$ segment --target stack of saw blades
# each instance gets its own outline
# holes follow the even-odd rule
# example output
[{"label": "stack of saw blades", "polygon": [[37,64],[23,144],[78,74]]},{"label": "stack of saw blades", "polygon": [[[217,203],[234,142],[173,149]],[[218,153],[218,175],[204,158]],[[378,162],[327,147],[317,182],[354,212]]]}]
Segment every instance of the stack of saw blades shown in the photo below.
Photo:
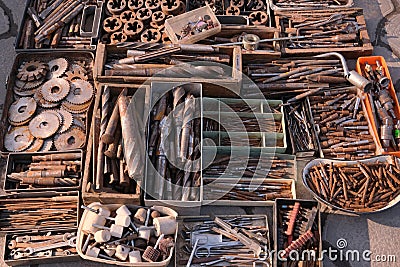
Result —
[{"label": "stack of saw blades", "polygon": [[93,85],[89,82],[91,78],[90,67],[85,61],[76,61],[70,62],[63,58],[56,58],[47,62],[43,62],[36,60],[24,62],[19,67],[13,88],[14,94],[14,101],[8,109],[8,121],[10,125],[4,139],[4,149],[11,152],[44,152],[52,150],[62,151],[80,148],[84,145],[86,137],[86,114],[91,104],[94,94]]}]

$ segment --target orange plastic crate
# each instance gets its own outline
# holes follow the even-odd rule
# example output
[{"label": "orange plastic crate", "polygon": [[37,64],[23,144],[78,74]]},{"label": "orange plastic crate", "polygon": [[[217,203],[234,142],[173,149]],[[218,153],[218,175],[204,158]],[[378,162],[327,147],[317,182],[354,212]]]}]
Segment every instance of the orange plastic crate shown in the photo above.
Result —
[{"label": "orange plastic crate", "polygon": [[[390,83],[388,89],[390,94],[394,101],[393,105],[395,114],[397,119],[400,120],[400,108],[398,99],[392,81],[385,59],[381,56],[370,56],[366,57],[359,57],[356,66],[356,71],[363,76],[365,64],[370,64],[374,70],[377,66],[376,61],[378,61],[381,65],[383,67],[384,75],[390,79]],[[391,155],[400,156],[400,151],[396,151],[391,147],[386,151],[383,149],[380,138],[379,131],[375,122],[374,117],[372,111],[372,107],[373,103],[371,103],[369,98],[367,95],[364,99],[365,107],[366,105],[367,114],[372,125],[373,133],[375,137],[377,145],[377,153],[382,154],[386,154]],[[396,124],[396,121],[393,122]]]}]

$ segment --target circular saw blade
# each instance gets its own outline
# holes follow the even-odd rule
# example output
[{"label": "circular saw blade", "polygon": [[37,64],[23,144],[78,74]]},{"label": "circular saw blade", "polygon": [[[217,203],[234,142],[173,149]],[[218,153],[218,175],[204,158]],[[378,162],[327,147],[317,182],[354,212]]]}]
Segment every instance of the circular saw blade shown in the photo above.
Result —
[{"label": "circular saw blade", "polygon": [[49,79],[62,77],[61,76],[67,71],[68,67],[68,61],[64,58],[57,58],[48,62],[49,70],[46,77]]},{"label": "circular saw blade", "polygon": [[86,136],[84,131],[81,128],[74,126],[66,132],[55,136],[54,139],[54,144],[56,148],[58,151],[67,150],[71,150],[80,148],[85,144],[85,140]]},{"label": "circular saw blade", "polygon": [[39,61],[33,60],[34,61],[25,62],[22,64],[18,70],[17,78],[22,81],[33,81],[41,79],[45,77],[47,73],[48,69],[48,66],[44,63]]},{"label": "circular saw blade", "polygon": [[30,132],[28,126],[23,126],[19,127],[11,127],[7,132],[4,137],[4,146],[7,151],[16,152],[20,152],[26,150],[33,143],[34,139],[33,135]]},{"label": "circular saw blade", "polygon": [[19,88],[20,91],[28,91],[32,89],[36,88],[43,84],[43,83],[45,79],[43,78],[38,80],[33,81],[29,81],[25,82],[17,79],[15,81],[15,86]]},{"label": "circular saw blade", "polygon": [[70,129],[74,122],[74,118],[72,114],[66,110],[62,108],[61,108],[56,111],[62,116],[63,122],[63,123],[60,129],[59,128],[59,133],[63,133]]},{"label": "circular saw blade", "polygon": [[42,95],[41,92],[41,90],[36,90],[36,91],[33,97],[39,106],[45,108],[55,108],[59,106],[60,104],[59,102],[55,103],[50,102],[45,100]]},{"label": "circular saw blade", "polygon": [[33,142],[29,148],[24,151],[26,152],[30,152],[28,153],[37,152],[43,147],[44,141],[43,139],[39,139],[35,138]]},{"label": "circular saw blade", "polygon": [[61,124],[61,123],[58,116],[52,112],[48,111],[44,111],[38,115],[31,120],[29,124],[29,129],[32,135],[37,138],[45,139],[50,137],[54,135],[58,130]]},{"label": "circular saw blade", "polygon": [[76,80],[71,83],[71,88],[69,93],[66,99],[69,103],[76,105],[81,105],[87,103],[92,99],[94,92],[93,87],[90,82],[83,80]]},{"label": "circular saw blade", "polygon": [[11,124],[13,123],[17,124],[29,121],[31,119],[35,112],[37,107],[36,101],[31,97],[24,97],[19,99],[12,103],[8,111],[8,119]]},{"label": "circular saw blade", "polygon": [[74,71],[70,71],[66,72],[66,79],[71,82],[78,80],[83,80],[87,81],[88,80],[88,76],[83,72],[79,70],[72,70]]},{"label": "circular saw blade", "polygon": [[55,78],[46,82],[41,88],[41,94],[46,101],[54,103],[63,100],[69,94],[70,90],[70,85],[68,81],[62,78]]},{"label": "circular saw blade", "polygon": [[53,140],[51,139],[45,139],[43,144],[41,148],[38,152],[46,152],[50,151],[53,147]]}]

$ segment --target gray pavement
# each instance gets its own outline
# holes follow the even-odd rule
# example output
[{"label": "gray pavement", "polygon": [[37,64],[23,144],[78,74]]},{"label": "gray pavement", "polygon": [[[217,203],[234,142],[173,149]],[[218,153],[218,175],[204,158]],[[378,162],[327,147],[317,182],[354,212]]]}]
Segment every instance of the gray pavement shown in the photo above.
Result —
[{"label": "gray pavement", "polygon": [[[365,216],[349,216],[327,210],[323,215],[323,243],[324,249],[339,249],[336,253],[332,251],[332,256],[336,256],[339,260],[332,261],[325,258],[324,266],[328,267],[337,266],[341,267],[354,266],[371,266],[375,267],[400,266],[400,255],[399,251],[400,243],[400,205],[382,213]],[[396,89],[400,92],[400,0],[355,0],[355,6],[363,7],[370,37],[375,47],[374,54],[384,56],[387,60]],[[0,56],[2,67],[0,71],[0,115],[5,94],[5,82],[11,68],[15,54],[13,46],[24,8],[25,0],[0,0]],[[272,208],[238,208],[208,207],[202,209],[202,214],[269,214],[270,224],[272,221]],[[350,250],[359,250],[361,261],[352,261],[340,260],[340,253],[343,255]],[[375,261],[375,255],[382,256],[395,255],[397,263],[379,262]],[[298,192],[299,198],[311,198],[310,194],[301,185],[301,173],[299,173]],[[78,264],[82,266],[101,266],[94,263],[82,261],[78,263],[65,263],[53,264],[47,266],[73,266]],[[371,251],[371,261],[363,261],[361,255],[368,256],[368,250]],[[0,245],[0,266],[6,266],[2,261],[2,249]],[[299,162],[299,170],[306,162]],[[347,247],[343,241],[338,243],[338,239],[345,239]]]}]

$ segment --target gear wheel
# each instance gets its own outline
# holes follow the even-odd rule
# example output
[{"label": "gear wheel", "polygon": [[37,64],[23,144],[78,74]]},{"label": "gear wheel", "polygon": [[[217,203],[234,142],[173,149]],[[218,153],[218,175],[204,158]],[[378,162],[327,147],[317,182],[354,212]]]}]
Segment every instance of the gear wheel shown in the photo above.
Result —
[{"label": "gear wheel", "polygon": [[70,71],[75,72],[73,71],[78,71],[85,74],[88,74],[88,72],[85,66],[79,65],[81,64],[73,63],[75,64],[71,64]]},{"label": "gear wheel", "polygon": [[74,116],[74,120],[73,125],[76,126],[77,126],[85,130],[86,130],[86,126],[82,118],[78,116]]},{"label": "gear wheel", "polygon": [[33,98],[29,97],[23,97],[12,103],[8,111],[8,119],[10,124],[16,126],[23,124],[24,124],[30,120],[34,114],[36,110],[37,106],[36,102]]},{"label": "gear wheel", "polygon": [[89,108],[91,104],[91,102],[88,102],[82,105],[75,105],[70,103],[66,101],[65,100],[62,104],[62,107],[68,111],[74,114],[78,114],[85,113]]},{"label": "gear wheel", "polygon": [[28,126],[23,126],[19,127],[11,127],[5,135],[4,140],[4,146],[7,151],[16,152],[20,152],[26,150],[32,144],[34,140],[34,136],[30,133]]},{"label": "gear wheel", "polygon": [[66,132],[62,134],[56,135],[54,138],[54,144],[56,148],[58,151],[65,150],[71,150],[80,148],[85,144],[85,140],[86,136],[84,131],[79,127],[74,126],[69,130]]},{"label": "gear wheel", "polygon": [[33,81],[29,81],[25,82],[17,79],[15,81],[15,86],[19,88],[20,91],[27,91],[38,87],[43,84],[43,83],[45,79],[44,78],[37,80]]},{"label": "gear wheel", "polygon": [[43,139],[48,138],[52,136],[57,132],[60,127],[61,123],[58,116],[52,112],[50,111],[44,111],[38,115],[30,121],[29,125],[29,129],[31,133],[34,137]]},{"label": "gear wheel", "polygon": [[36,91],[33,97],[40,107],[47,108],[55,108],[59,106],[61,104],[59,103],[54,103],[46,101],[43,97],[41,93],[41,90],[36,90]]},{"label": "gear wheel", "polygon": [[59,130],[60,129],[64,122],[63,120],[63,116],[57,111],[59,110],[54,109],[50,110],[47,110],[45,111],[53,114],[57,116],[60,122],[60,126]]},{"label": "gear wheel", "polygon": [[35,94],[36,90],[37,89],[26,90],[22,90],[15,86],[14,85],[13,91],[16,96],[22,97],[26,97],[33,96]]},{"label": "gear wheel", "polygon": [[57,58],[53,60],[52,59],[49,63],[48,61],[49,71],[47,74],[47,78],[49,79],[62,77],[61,76],[67,71],[68,67],[68,61],[64,58]]},{"label": "gear wheel", "polygon": [[78,70],[73,70],[75,71],[70,71],[66,72],[66,79],[71,82],[78,80],[83,80],[87,81],[88,79],[87,75],[83,72]]},{"label": "gear wheel", "polygon": [[44,140],[43,146],[41,148],[38,152],[47,152],[51,150],[53,146],[53,140],[51,139],[48,139]]},{"label": "gear wheel", "polygon": [[94,93],[93,88],[93,86],[88,81],[80,80],[76,80],[71,83],[71,88],[69,93],[66,99],[69,103],[76,105],[81,105],[89,102],[92,98]]},{"label": "gear wheel", "polygon": [[62,78],[55,78],[46,82],[41,88],[41,94],[46,101],[53,102],[58,102],[64,99],[69,94],[70,90],[70,85],[68,81]]},{"label": "gear wheel", "polygon": [[30,147],[26,150],[24,151],[27,152],[31,153],[33,152],[37,152],[43,147],[44,141],[43,139],[36,139],[36,137]]},{"label": "gear wheel", "polygon": [[60,130],[59,128],[59,133],[63,133],[70,129],[71,127],[74,123],[74,118],[72,114],[66,110],[62,108],[56,111],[61,115],[63,120],[63,125],[62,123]]},{"label": "gear wheel", "polygon": [[48,66],[44,63],[37,61],[33,60],[35,61],[24,62],[20,67],[18,70],[20,72],[17,74],[17,78],[22,81],[33,81],[41,79],[45,77],[47,73],[48,69]]}]

